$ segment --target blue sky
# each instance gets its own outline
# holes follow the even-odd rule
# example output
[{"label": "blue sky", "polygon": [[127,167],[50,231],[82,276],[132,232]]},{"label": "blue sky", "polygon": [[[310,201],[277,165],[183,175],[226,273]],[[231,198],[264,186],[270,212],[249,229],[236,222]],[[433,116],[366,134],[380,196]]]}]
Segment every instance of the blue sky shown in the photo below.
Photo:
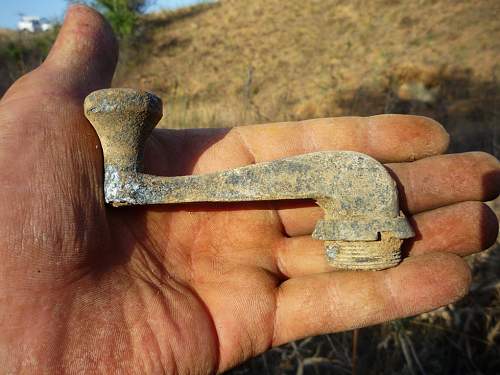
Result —
[{"label": "blue sky", "polygon": [[[26,15],[37,16],[49,18],[57,18],[62,19],[68,3],[68,0],[0,0],[0,28],[15,28],[18,20],[18,14],[22,13]],[[157,0],[155,6],[150,9],[154,10],[164,8],[168,8],[184,6],[199,2],[199,0]]]}]

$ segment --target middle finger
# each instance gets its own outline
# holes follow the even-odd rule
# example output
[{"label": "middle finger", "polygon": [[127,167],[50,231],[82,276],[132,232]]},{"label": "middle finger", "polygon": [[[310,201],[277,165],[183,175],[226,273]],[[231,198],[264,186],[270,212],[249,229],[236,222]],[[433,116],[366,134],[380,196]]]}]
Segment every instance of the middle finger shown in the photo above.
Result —
[{"label": "middle finger", "polygon": [[[468,152],[470,153],[443,155],[431,157],[413,162],[388,164],[386,165],[398,184],[399,195],[402,209],[407,213],[414,214],[464,201],[484,201],[494,199],[498,194],[500,174],[499,163],[493,156],[482,152]],[[299,236],[312,233],[318,220],[323,217],[323,210],[311,202],[288,202],[282,201],[275,204],[286,234],[290,236]]]}]

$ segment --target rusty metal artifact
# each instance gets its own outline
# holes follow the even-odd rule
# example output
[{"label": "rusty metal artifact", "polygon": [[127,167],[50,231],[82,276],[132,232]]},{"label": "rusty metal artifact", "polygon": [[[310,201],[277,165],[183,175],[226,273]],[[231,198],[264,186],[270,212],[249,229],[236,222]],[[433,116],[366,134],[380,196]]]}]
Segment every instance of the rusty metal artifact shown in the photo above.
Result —
[{"label": "rusty metal artifact", "polygon": [[94,127],[100,139],[104,157],[104,193],[106,202],[113,206],[160,204],[196,202],[226,202],[267,200],[314,199],[325,212],[324,218],[318,222],[312,236],[316,239],[325,241],[326,258],[334,268],[343,269],[377,270],[396,266],[401,260],[400,246],[403,240],[414,236],[414,232],[399,208],[396,184],[384,167],[374,159],[361,153],[347,151],[311,153],[210,174],[170,177],[162,177],[143,173],[142,161],[145,141],[162,116],[162,101],[151,93],[130,89],[105,89],[93,92],[84,100],[85,114]]}]

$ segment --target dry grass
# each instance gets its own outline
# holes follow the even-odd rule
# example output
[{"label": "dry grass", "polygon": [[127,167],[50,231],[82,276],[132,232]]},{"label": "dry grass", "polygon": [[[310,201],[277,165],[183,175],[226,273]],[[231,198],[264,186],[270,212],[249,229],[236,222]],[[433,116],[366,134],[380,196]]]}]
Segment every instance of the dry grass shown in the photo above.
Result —
[{"label": "dry grass", "polygon": [[[446,126],[452,137],[451,152],[482,150],[499,155],[500,87],[498,81],[500,70],[500,28],[498,22],[500,4],[496,1],[339,1],[226,0],[216,5],[205,5],[151,15],[143,24],[144,46],[136,45],[134,59],[123,58],[114,85],[139,87],[156,92],[164,98],[166,115],[161,124],[167,128],[214,127],[342,115],[367,115],[388,112],[426,115],[437,119]],[[475,280],[471,292],[463,301],[430,313],[361,330],[311,338],[279,347],[231,371],[235,374],[417,374],[500,374],[500,247],[498,243],[487,252],[470,258]]]},{"label": "dry grass", "polygon": [[[500,88],[498,80],[500,73],[500,2],[493,0],[460,1],[456,0],[374,0],[370,1],[316,0],[225,0],[215,4],[207,4],[149,15],[143,19],[138,38],[123,48],[114,86],[138,87],[155,92],[164,98],[166,115],[161,124],[166,127],[214,127],[342,115],[365,115],[388,112],[429,115],[443,123],[452,136],[451,151],[483,150],[499,156]],[[311,338],[277,348],[231,371],[235,374],[350,374],[499,374],[500,368],[500,242],[489,251],[469,259],[474,275],[473,289],[463,301],[423,315],[361,330]],[[22,55],[24,67],[10,65],[0,54],[0,93],[18,75],[34,66],[44,55]],[[0,48],[13,37],[0,32]],[[500,213],[500,203],[497,199],[495,212]]]},{"label": "dry grass", "polygon": [[19,77],[37,67],[45,59],[58,31],[58,26],[54,29],[46,32],[37,33],[19,32],[11,30],[0,29],[0,97],[4,93],[11,84]]},{"label": "dry grass", "polygon": [[[225,0],[216,5],[205,5],[184,9],[180,12],[165,12],[152,15],[145,21],[142,45],[134,49],[135,60],[125,56],[116,77],[115,84],[121,86],[139,86],[153,91],[165,98],[168,114],[162,122],[163,127],[184,127],[231,126],[257,122],[292,120],[339,115],[380,113],[389,110],[413,112],[434,109],[442,114],[450,111],[477,112],[476,104],[461,96],[465,91],[442,93],[442,78],[446,87],[461,85],[462,79],[477,92],[496,84],[500,71],[500,28],[497,21],[500,8],[500,2],[493,0],[471,1],[394,1],[380,0],[368,1],[310,0],[306,2],[273,0]],[[390,107],[395,102],[412,101],[413,105]],[[410,81],[406,87],[395,87],[395,81]],[[414,106],[415,102],[428,105],[430,109]],[[445,94],[447,101],[436,103]]]}]

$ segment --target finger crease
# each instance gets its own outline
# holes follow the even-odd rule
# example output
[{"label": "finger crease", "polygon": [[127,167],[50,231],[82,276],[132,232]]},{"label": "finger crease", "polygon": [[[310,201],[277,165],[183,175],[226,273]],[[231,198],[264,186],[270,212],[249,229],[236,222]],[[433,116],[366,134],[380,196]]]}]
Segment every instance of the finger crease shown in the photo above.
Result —
[{"label": "finger crease", "polygon": [[286,238],[281,239],[283,240],[277,241],[277,246],[275,246],[273,253],[275,259],[276,265],[276,267],[279,273],[285,277],[289,277],[289,274],[287,268],[286,263],[283,259],[287,257],[285,253],[289,251],[288,244],[288,242]]},{"label": "finger crease", "polygon": [[276,217],[281,227],[281,233],[288,238],[293,237],[287,232],[286,227],[284,221],[284,220],[279,209],[275,208],[274,211],[276,213]]},{"label": "finger crease", "polygon": [[271,347],[275,347],[278,342],[278,319],[280,308],[280,304],[281,300],[280,296],[283,292],[283,291],[282,287],[283,283],[276,288],[276,292],[274,293],[275,301],[275,306],[273,319],[272,330]]},{"label": "finger crease", "polygon": [[302,139],[302,148],[303,152],[310,152],[310,150],[318,151],[319,149],[317,145],[314,128],[310,125],[307,125],[307,123],[301,123],[303,137],[301,137]]},{"label": "finger crease", "polygon": [[[397,311],[392,311],[398,315],[400,315],[399,314],[397,310],[399,310],[399,305],[395,302],[397,301],[397,297],[394,292],[392,284],[390,279],[390,272],[387,272],[382,278],[383,282],[383,286],[386,292],[382,294],[385,296],[385,301],[383,301],[382,306],[384,306],[383,310],[386,310],[388,305],[390,311],[395,310]],[[395,315],[390,312],[389,311],[389,315]]]},{"label": "finger crease", "polygon": [[231,133],[234,133],[237,139],[247,155],[249,160],[250,160],[250,164],[255,164],[257,161],[255,154],[247,141],[238,127],[232,129]]}]

